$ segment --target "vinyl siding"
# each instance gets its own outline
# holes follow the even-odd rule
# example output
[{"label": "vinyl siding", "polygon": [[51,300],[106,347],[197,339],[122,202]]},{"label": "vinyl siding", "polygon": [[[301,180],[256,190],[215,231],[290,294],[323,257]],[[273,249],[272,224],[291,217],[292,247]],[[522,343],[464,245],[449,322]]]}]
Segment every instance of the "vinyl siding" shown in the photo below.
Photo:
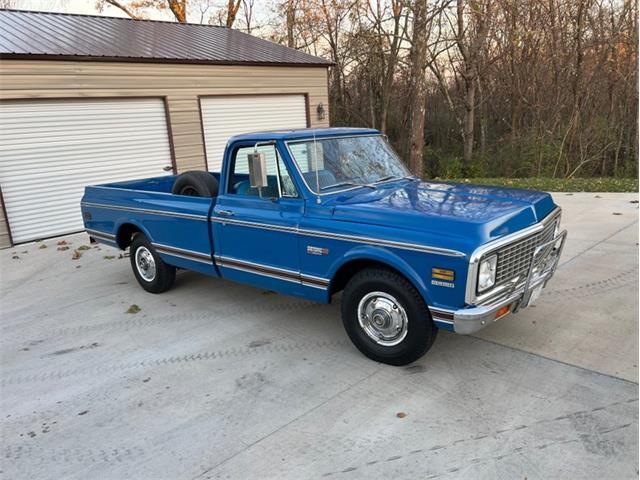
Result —
[{"label": "vinyl siding", "polygon": [[[328,112],[327,67],[230,66],[118,62],[18,60],[1,60],[0,100],[17,99],[119,97],[165,97],[177,170],[206,169],[205,156],[200,114],[199,96],[227,95],[286,94],[295,93],[307,95],[311,127],[329,126]],[[0,246],[8,246],[8,237],[4,215],[0,209]],[[323,103],[328,114],[324,120],[317,120],[315,113],[318,103]]]}]

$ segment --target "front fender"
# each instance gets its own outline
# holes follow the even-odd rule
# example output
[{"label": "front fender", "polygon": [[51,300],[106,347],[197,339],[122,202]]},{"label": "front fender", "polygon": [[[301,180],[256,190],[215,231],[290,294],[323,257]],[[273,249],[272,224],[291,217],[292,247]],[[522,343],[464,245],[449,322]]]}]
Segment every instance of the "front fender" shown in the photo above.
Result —
[{"label": "front fender", "polygon": [[423,280],[407,261],[388,249],[381,247],[366,245],[361,245],[348,250],[343,256],[335,261],[331,266],[329,270],[329,277],[332,283],[336,274],[342,266],[350,262],[360,260],[369,260],[379,262],[393,268],[403,275],[416,287],[423,298],[428,305],[433,305],[427,286]]}]

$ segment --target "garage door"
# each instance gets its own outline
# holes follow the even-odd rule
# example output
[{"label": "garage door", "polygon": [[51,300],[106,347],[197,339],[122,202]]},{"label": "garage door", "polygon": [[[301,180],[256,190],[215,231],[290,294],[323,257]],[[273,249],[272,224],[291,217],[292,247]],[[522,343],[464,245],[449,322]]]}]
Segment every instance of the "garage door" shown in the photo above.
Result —
[{"label": "garage door", "polygon": [[307,127],[306,101],[304,95],[258,95],[254,96],[234,96],[208,97],[200,99],[208,165],[209,171],[220,171],[223,155],[227,141],[231,136],[244,133],[269,130],[296,129]]},{"label": "garage door", "polygon": [[11,101],[0,104],[0,181],[13,241],[17,243],[83,230],[79,203],[86,185],[171,174],[163,169],[172,165],[164,105],[161,99],[106,100]]}]

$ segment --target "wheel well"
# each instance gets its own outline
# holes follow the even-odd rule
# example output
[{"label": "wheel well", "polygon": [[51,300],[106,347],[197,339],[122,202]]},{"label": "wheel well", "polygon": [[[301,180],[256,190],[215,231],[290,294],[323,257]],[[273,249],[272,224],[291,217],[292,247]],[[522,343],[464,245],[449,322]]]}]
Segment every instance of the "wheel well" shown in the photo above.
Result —
[{"label": "wheel well", "polygon": [[407,279],[412,284],[414,283],[401,272],[395,268],[383,262],[369,259],[360,259],[350,261],[342,265],[334,275],[331,282],[330,296],[343,290],[351,278],[360,271],[367,268],[379,268],[391,271]]},{"label": "wheel well", "polygon": [[116,238],[116,242],[121,249],[124,250],[130,246],[134,233],[141,232],[141,229],[135,225],[126,223],[120,226],[117,233]]}]

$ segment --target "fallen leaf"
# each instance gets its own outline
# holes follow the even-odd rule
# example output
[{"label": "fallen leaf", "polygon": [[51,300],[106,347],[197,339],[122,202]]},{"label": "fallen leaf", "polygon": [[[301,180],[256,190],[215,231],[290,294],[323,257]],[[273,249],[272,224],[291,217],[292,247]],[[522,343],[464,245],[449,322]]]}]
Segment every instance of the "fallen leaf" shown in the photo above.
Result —
[{"label": "fallen leaf", "polygon": [[109,255],[105,255],[103,258],[107,260],[115,259],[117,257]]},{"label": "fallen leaf", "polygon": [[141,311],[141,309],[138,305],[134,304],[133,304],[127,309],[126,313],[131,314],[135,314]]},{"label": "fallen leaf", "polygon": [[76,260],[80,258],[82,255],[82,253],[77,250],[74,250],[72,257],[72,260]]},{"label": "fallen leaf", "polygon": [[88,413],[88,410],[84,410],[84,411],[78,413],[79,417],[80,416],[84,415]]},{"label": "fallen leaf", "polygon": [[597,195],[595,195],[594,198],[603,198],[601,196]]},{"label": "fallen leaf", "polygon": [[[69,249],[71,247],[67,246],[61,246],[56,249],[59,251],[64,251]],[[41,246],[40,248],[42,248]]]},{"label": "fallen leaf", "polygon": [[40,245],[38,248],[41,249],[46,249],[47,247],[47,245],[45,244]]},{"label": "fallen leaf", "polygon": [[404,418],[408,415],[407,414],[403,412],[399,412],[395,415],[399,418]]},{"label": "fallen leaf", "polygon": [[20,259],[20,257],[16,255],[12,256],[12,259]]},{"label": "fallen leaf", "polygon": [[92,247],[86,245],[82,245],[77,248],[77,250],[85,251],[83,250],[88,250]]},{"label": "fallen leaf", "polygon": [[637,200],[633,200],[628,203],[636,204],[640,202]]},{"label": "fallen leaf", "polygon": [[613,215],[622,215],[622,213],[618,212],[613,212]]},{"label": "fallen leaf", "polygon": [[60,240],[62,241],[58,241],[57,244],[58,245],[67,245],[67,242],[64,240]]},{"label": "fallen leaf", "polygon": [[29,252],[25,250],[26,251],[22,251],[21,254],[26,254]]}]

